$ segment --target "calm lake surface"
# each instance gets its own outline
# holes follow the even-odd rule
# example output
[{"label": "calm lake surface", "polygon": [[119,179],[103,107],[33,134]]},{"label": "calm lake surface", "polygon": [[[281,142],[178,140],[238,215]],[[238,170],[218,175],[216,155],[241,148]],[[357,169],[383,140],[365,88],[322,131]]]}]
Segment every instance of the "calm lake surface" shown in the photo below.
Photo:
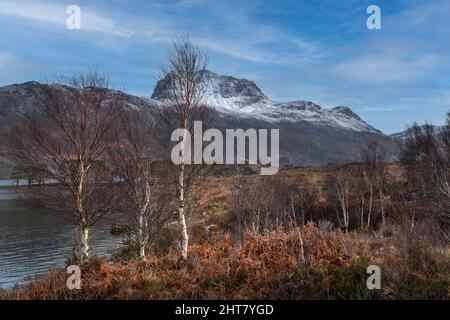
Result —
[{"label": "calm lake surface", "polygon": [[[61,216],[39,213],[20,205],[14,188],[7,188],[3,186],[15,185],[15,181],[0,180],[0,202],[0,288],[10,288],[17,284],[23,283],[24,277],[37,274],[47,270],[51,266],[64,266],[67,258],[73,247],[74,235],[74,225],[68,220]],[[110,233],[110,228],[113,221],[103,220],[90,229],[90,255],[108,255],[111,250],[120,246],[122,241],[122,236],[115,236]]]}]

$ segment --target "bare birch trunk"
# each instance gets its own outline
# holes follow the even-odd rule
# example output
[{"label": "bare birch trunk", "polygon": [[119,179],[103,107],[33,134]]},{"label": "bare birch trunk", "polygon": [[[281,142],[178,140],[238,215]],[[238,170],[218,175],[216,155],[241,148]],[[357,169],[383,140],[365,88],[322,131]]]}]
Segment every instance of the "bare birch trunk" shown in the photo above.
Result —
[{"label": "bare birch trunk", "polygon": [[80,257],[82,262],[88,260],[89,256],[89,235],[88,222],[85,215],[83,199],[83,192],[85,172],[85,168],[82,161],[79,160],[79,172],[80,178],[78,184],[76,199],[77,213],[78,213],[81,235],[80,233],[81,247],[81,252]]},{"label": "bare birch trunk", "polygon": [[[301,234],[301,230],[298,226],[296,229],[297,229],[300,245],[301,250],[300,253],[301,258],[302,262],[305,262],[305,258],[304,247],[303,239]],[[291,193],[291,205],[292,215],[294,219],[294,224],[296,215],[295,210],[293,198],[293,197]],[[304,211],[302,206],[302,210],[303,218],[304,219]],[[303,221],[303,227],[304,225],[304,220]]]},{"label": "bare birch trunk", "polygon": [[382,224],[384,227],[385,223],[385,215],[384,208],[383,195],[382,186],[380,186],[379,194],[380,206],[381,213],[382,219]]},{"label": "bare birch trunk", "polygon": [[140,258],[145,261],[146,260],[145,255],[145,245],[146,245],[144,237],[144,212],[141,210],[139,217],[139,222],[138,234],[139,254]]},{"label": "bare birch trunk", "polygon": [[145,200],[139,214],[139,221],[138,240],[140,248],[140,257],[143,261],[147,261],[146,260],[145,248],[148,242],[149,235],[148,234],[148,218],[146,214],[150,204],[151,188],[150,184],[148,182],[148,177],[146,177],[147,182],[145,186]]},{"label": "bare birch trunk", "polygon": [[89,257],[89,229],[87,225],[87,223],[82,222],[81,227],[81,259],[83,262],[87,260]]},{"label": "bare birch trunk", "polygon": [[360,224],[362,230],[364,227],[364,214],[365,198],[364,193],[362,193],[361,198],[361,207]]},{"label": "bare birch trunk", "polygon": [[186,221],[186,197],[199,174],[195,165],[200,164],[195,162],[186,176],[185,159],[186,144],[192,141],[186,142],[187,131],[193,126],[195,131],[195,121],[205,121],[209,122],[210,118],[208,108],[205,108],[202,102],[206,91],[204,85],[203,76],[205,73],[207,62],[207,58],[196,48],[192,45],[188,36],[180,38],[179,42],[174,42],[173,52],[169,57],[169,64],[168,68],[163,68],[163,73],[168,77],[169,83],[164,89],[167,96],[165,103],[167,106],[161,112],[161,118],[171,132],[175,128],[180,129],[184,129],[183,142],[180,146],[180,151],[179,155],[182,160],[177,166],[178,172],[175,173],[178,175],[177,189],[179,221],[181,228],[181,255],[183,259],[187,259],[189,239]]},{"label": "bare birch trunk", "polygon": [[187,259],[188,245],[189,239],[187,229],[185,214],[185,197],[184,180],[185,166],[184,162],[185,152],[185,147],[187,135],[187,118],[183,122],[184,127],[183,140],[183,144],[181,145],[180,154],[182,161],[180,168],[178,179],[179,188],[179,220],[181,228],[181,255],[183,259]]},{"label": "bare birch trunk", "polygon": [[341,183],[343,182],[339,182],[337,186],[337,192],[342,211],[343,224],[345,231],[346,235],[348,233],[349,223],[348,201],[348,184],[347,182]]},{"label": "bare birch trunk", "polygon": [[144,261],[146,261],[145,249],[145,245],[142,245],[141,243],[140,250],[140,258]]},{"label": "bare birch trunk", "polygon": [[347,179],[345,186],[345,197],[346,203],[345,201],[346,207],[346,223],[345,227],[346,231],[346,234],[348,234],[349,228],[349,221],[350,217],[349,206],[349,182]]},{"label": "bare birch trunk", "polygon": [[[37,163],[41,174],[34,179],[40,186],[44,185],[46,177],[56,182],[55,187],[41,191],[46,198],[46,205],[53,207],[55,211],[63,212],[72,218],[77,227],[74,258],[84,261],[89,257],[89,227],[112,209],[111,202],[112,195],[102,182],[110,180],[105,176],[112,174],[110,168],[102,165],[94,170],[100,174],[90,175],[92,166],[96,161],[103,162],[105,152],[111,144],[113,134],[117,128],[118,113],[119,109],[115,98],[107,97],[107,78],[95,71],[80,72],[74,71],[73,76],[69,77],[64,90],[57,89],[52,86],[44,86],[45,95],[49,98],[47,103],[40,105],[36,113],[18,126],[11,143],[15,145],[15,158],[26,165],[34,167]],[[104,181],[96,181],[97,178]]]},{"label": "bare birch trunk", "polygon": [[416,200],[414,200],[413,203],[413,214],[411,218],[411,230],[413,230],[415,225],[416,208]]},{"label": "bare birch trunk", "polygon": [[373,199],[373,188],[371,185],[370,189],[369,204],[369,208],[367,222],[367,228],[371,227],[370,226],[371,220],[372,209]]},{"label": "bare birch trunk", "polygon": [[181,254],[183,259],[187,259],[188,243],[189,240],[187,230],[185,215],[184,208],[185,210],[184,188],[184,164],[181,164],[180,172],[178,177],[179,181],[179,220],[181,227]]}]

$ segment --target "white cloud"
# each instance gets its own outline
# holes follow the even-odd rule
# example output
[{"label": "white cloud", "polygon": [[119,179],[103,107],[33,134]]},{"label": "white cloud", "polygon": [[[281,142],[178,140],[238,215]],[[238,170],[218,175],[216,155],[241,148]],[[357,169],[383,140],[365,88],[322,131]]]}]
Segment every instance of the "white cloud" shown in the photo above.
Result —
[{"label": "white cloud", "polygon": [[[31,20],[47,23],[60,25],[62,28],[66,28],[66,21],[69,16],[66,12],[68,6],[40,1],[36,1],[32,2],[20,0],[11,1],[0,0],[0,15],[16,17]],[[121,28],[111,19],[100,15],[96,13],[90,8],[82,6],[81,9],[81,30],[91,31],[111,34],[113,35],[126,37],[132,35],[132,30]]]},{"label": "white cloud", "polygon": [[377,84],[393,82],[409,82],[432,75],[434,70],[443,62],[440,57],[433,55],[424,55],[413,59],[402,56],[394,56],[388,53],[352,58],[344,61],[331,68],[331,73],[338,76],[348,79],[355,80],[365,83],[375,83]]},{"label": "white cloud", "polygon": [[361,113],[362,112],[380,112],[395,111],[405,109],[406,109],[410,106],[400,105],[387,105],[383,106],[374,106],[372,107],[360,108]]},{"label": "white cloud", "polygon": [[[170,43],[177,35],[189,32],[197,36],[192,38],[196,44],[205,48],[242,60],[261,63],[284,64],[300,64],[319,59],[321,51],[313,44],[293,36],[284,33],[272,26],[258,24],[250,19],[247,12],[216,12],[217,8],[213,4],[209,17],[217,24],[228,30],[226,36],[219,31],[212,32],[201,25],[187,28],[185,23],[189,18],[175,16],[166,13],[168,4],[162,5],[153,4],[154,11],[144,18],[139,15],[116,14],[113,20],[111,11],[104,7],[101,12],[85,6],[81,6],[81,31],[87,31],[104,33],[116,36],[131,38],[138,41],[160,43]],[[64,31],[66,27],[66,21],[69,16],[66,12],[67,6],[44,1],[31,1],[17,0],[13,2],[8,0],[0,0],[0,16],[9,16],[32,21],[57,25]],[[181,10],[183,8],[198,5],[200,0],[181,0],[171,5]]]},{"label": "white cloud", "polygon": [[441,32],[449,31],[441,27],[447,26],[448,28],[450,22],[448,18],[450,11],[450,3],[446,0],[436,0],[434,1],[424,1],[415,6],[411,6],[411,8],[402,11],[396,14],[386,17],[385,22],[387,28],[394,27],[398,29],[402,28],[408,30],[421,28],[425,31],[430,29],[435,29]]},{"label": "white cloud", "polygon": [[238,59],[261,63],[280,64],[304,64],[318,59],[322,56],[319,49],[312,44],[295,38],[285,37],[280,36],[274,37],[269,36],[266,38],[260,36],[258,37],[253,34],[248,34],[244,37],[239,37],[223,38],[217,39],[213,36],[205,37],[192,37],[193,42],[198,45],[206,48]]},{"label": "white cloud", "polygon": [[10,64],[14,58],[15,57],[11,54],[7,52],[4,52],[0,51],[0,70],[4,67]]},{"label": "white cloud", "polygon": [[16,82],[29,81],[31,74],[36,80],[39,76],[39,73],[45,69],[45,66],[41,66],[26,62],[22,60],[15,55],[9,52],[5,51],[0,51],[0,86],[10,84]]}]

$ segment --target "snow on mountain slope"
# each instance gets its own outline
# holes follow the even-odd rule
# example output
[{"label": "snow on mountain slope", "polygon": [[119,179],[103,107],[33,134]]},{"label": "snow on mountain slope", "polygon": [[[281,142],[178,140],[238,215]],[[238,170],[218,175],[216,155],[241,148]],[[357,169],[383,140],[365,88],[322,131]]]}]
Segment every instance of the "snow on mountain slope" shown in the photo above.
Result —
[{"label": "snow on mountain slope", "polygon": [[[413,132],[411,128],[407,128],[406,130],[399,132],[391,134],[389,136],[398,141],[404,141],[408,138],[412,136],[412,132]],[[435,125],[429,124],[433,127],[434,132],[437,136],[441,135],[444,131],[446,127],[444,126]],[[425,130],[425,125],[420,125],[419,128],[421,131]]]},{"label": "snow on mountain slope", "polygon": [[[396,153],[396,145],[393,138],[385,135],[368,125],[347,107],[337,107],[330,109],[323,109],[315,103],[305,101],[279,102],[270,100],[252,81],[217,75],[208,71],[206,83],[206,102],[217,110],[213,114],[213,127],[222,130],[229,128],[241,128],[245,130],[251,128],[280,129],[280,164],[285,165],[314,165],[358,160],[360,149],[376,139],[390,154]],[[37,82],[27,82],[20,84],[15,84],[0,88],[0,142],[0,163],[2,159],[2,132],[22,122],[25,116],[31,114],[39,115],[40,107],[48,103],[47,88],[49,86],[56,90],[72,90],[60,84],[44,84]],[[156,127],[161,123],[159,109],[164,107],[164,87],[166,79],[159,81],[151,98],[141,98],[116,90],[108,90],[108,98],[116,100],[118,104],[131,112],[147,112],[153,117]],[[155,132],[165,132],[156,128]]]},{"label": "snow on mountain slope", "polygon": [[[210,71],[205,71],[202,78],[204,82],[205,91],[203,103],[209,106],[214,107],[217,111],[230,114],[241,117],[258,119],[271,122],[291,122],[306,121],[321,125],[334,126],[356,131],[363,132],[382,133],[368,124],[364,121],[348,107],[340,106],[330,109],[324,109],[319,106],[309,101],[276,102],[270,99],[259,89],[255,83],[246,79],[239,79],[229,76],[220,76]],[[164,89],[170,79],[169,75],[167,77],[159,81],[151,98],[161,101],[164,101]]]}]

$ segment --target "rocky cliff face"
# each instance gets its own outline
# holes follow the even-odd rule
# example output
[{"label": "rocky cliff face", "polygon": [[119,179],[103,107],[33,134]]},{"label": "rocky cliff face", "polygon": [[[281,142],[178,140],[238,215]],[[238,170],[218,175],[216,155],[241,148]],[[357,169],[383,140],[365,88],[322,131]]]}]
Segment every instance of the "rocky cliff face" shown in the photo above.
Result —
[{"label": "rocky cliff face", "polygon": [[[393,137],[387,136],[368,124],[349,108],[341,105],[327,110],[310,101],[277,102],[270,99],[262,92],[254,82],[244,79],[239,79],[229,76],[220,76],[207,70],[202,76],[205,92],[204,103],[214,109],[214,126],[220,129],[231,128],[240,128],[244,129],[253,128],[280,128],[280,160],[282,164],[300,165],[323,164],[342,161],[353,161],[357,159],[360,149],[370,141],[375,140],[379,141],[391,155],[395,150],[395,145]],[[28,82],[21,84],[16,84],[0,88],[0,121],[2,121],[2,130],[6,130],[11,125],[23,119],[24,115],[32,113],[39,109],[39,105],[44,104],[48,101],[44,88],[45,84],[37,82]],[[149,112],[155,119],[157,124],[159,108],[163,107],[164,95],[164,88],[171,80],[169,75],[158,82],[150,99],[141,98],[118,91],[113,90],[109,91],[109,97],[118,100],[122,106],[131,112]],[[63,85],[53,84],[56,89],[67,90]]]},{"label": "rocky cliff face", "polygon": [[[280,122],[293,122],[306,121],[319,125],[323,125],[362,132],[382,133],[371,126],[364,121],[348,107],[342,106],[335,107],[331,109],[324,109],[310,101],[277,102],[270,99],[259,89],[255,83],[246,79],[239,79],[228,76],[220,76],[210,71],[206,71],[201,75],[203,86],[206,92],[204,99],[204,103],[214,108],[219,112],[237,117],[257,119],[275,123]],[[169,85],[172,76],[168,75],[163,79],[159,81],[151,98],[160,101],[164,101],[164,88]]]}]

